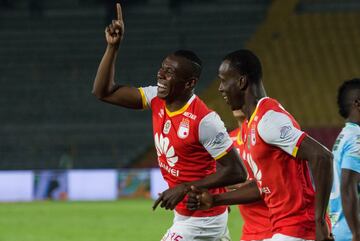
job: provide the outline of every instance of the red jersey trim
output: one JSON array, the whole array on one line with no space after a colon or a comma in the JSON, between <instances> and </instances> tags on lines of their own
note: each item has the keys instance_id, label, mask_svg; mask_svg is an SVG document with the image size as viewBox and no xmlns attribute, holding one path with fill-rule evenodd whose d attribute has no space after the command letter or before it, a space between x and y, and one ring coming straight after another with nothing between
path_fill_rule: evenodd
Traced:
<instances>
[{"instance_id":1,"label":"red jersey trim","mask_svg":"<svg viewBox=\"0 0 360 241\"><path fill-rule=\"evenodd\" d=\"M214 158L216 160L218 160L227 154L233 147L233 143L231 143L231 145L223 152Z\"/></svg>"},{"instance_id":2,"label":"red jersey trim","mask_svg":"<svg viewBox=\"0 0 360 241\"><path fill-rule=\"evenodd\" d=\"M297 142L295 147L294 148L292 152L292 156L295 157L297 156L297 154L299 147L300 146L303 139L304 139L306 135L305 131L300 137Z\"/></svg>"},{"instance_id":3,"label":"red jersey trim","mask_svg":"<svg viewBox=\"0 0 360 241\"><path fill-rule=\"evenodd\" d=\"M146 109L148 107L147 102L145 96L144 90L142 88L138 88L138 89L140 92L142 101L142 105L143 109Z\"/></svg>"}]
</instances>

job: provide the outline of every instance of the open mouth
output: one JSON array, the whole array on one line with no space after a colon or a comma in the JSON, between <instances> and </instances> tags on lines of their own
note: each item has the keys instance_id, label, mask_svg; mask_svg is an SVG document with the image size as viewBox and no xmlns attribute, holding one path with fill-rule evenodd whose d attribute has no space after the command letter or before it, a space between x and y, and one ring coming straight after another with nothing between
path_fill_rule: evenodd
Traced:
<instances>
[{"instance_id":1,"label":"open mouth","mask_svg":"<svg viewBox=\"0 0 360 241\"><path fill-rule=\"evenodd\" d=\"M168 88L166 86L158 82L157 85L159 89L165 90Z\"/></svg>"}]
</instances>

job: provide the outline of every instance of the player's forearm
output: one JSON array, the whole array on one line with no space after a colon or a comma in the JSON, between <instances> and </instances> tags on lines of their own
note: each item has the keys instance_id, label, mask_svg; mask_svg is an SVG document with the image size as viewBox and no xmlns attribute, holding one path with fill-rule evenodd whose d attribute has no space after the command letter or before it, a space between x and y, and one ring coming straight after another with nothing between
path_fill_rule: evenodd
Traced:
<instances>
[{"instance_id":1,"label":"player's forearm","mask_svg":"<svg viewBox=\"0 0 360 241\"><path fill-rule=\"evenodd\" d=\"M311 161L310 165L315 183L315 215L316 221L325 222L325 216L328 203L332 186L333 176L333 162L332 155L329 151L325 150L319 154L315 155L315 160Z\"/></svg>"},{"instance_id":2,"label":"player's forearm","mask_svg":"<svg viewBox=\"0 0 360 241\"><path fill-rule=\"evenodd\" d=\"M356 180L354 180L350 183L345 183L347 184L342 183L341 188L341 194L342 206L344 211L344 215L351 231L354 236L356 235L360 238L360 220L359 216L360 212L359 203L359 198L357 192L357 184Z\"/></svg>"},{"instance_id":3,"label":"player's forearm","mask_svg":"<svg viewBox=\"0 0 360 241\"><path fill-rule=\"evenodd\" d=\"M110 94L116 89L115 86L114 75L115 77L115 65L117 54L117 47L109 45L108 45L99 66L95 79L93 86L93 90L92 92L96 97L100 99Z\"/></svg>"},{"instance_id":4,"label":"player's forearm","mask_svg":"<svg viewBox=\"0 0 360 241\"><path fill-rule=\"evenodd\" d=\"M262 200L262 198L259 190L257 186L255 181L251 181L244 184L244 185L233 191L232 191L217 195L214 195L213 200L213 206L228 205L241 204L245 204L252 203L257 201Z\"/></svg>"},{"instance_id":5,"label":"player's forearm","mask_svg":"<svg viewBox=\"0 0 360 241\"><path fill-rule=\"evenodd\" d=\"M236 165L227 167L219 167L216 173L210 175L202 179L197 181L191 182L191 185L193 185L199 188L209 189L212 188L223 187L227 186L244 182L246 179L247 174L245 168L244 168L239 164L240 165Z\"/></svg>"}]
</instances>

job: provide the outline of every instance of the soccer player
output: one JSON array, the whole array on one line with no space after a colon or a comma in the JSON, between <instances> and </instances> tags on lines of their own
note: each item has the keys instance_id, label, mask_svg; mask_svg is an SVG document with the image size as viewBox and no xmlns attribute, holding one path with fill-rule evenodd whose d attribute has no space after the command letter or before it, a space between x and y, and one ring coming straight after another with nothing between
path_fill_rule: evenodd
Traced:
<instances>
[{"instance_id":1,"label":"soccer player","mask_svg":"<svg viewBox=\"0 0 360 241\"><path fill-rule=\"evenodd\" d=\"M299 125L291 115L274 99L267 97L262 82L262 68L259 58L248 50L238 50L227 55L219 67L219 75L220 83L219 90L232 109L240 109L244 112L248 122L244 136L244 150L256 181L256 185L251 183L231 192L215 195L211 195L205 191L192 187L193 191L189 193L188 208L193 209L226 205L247 203L263 199L270 211L270 219L273 235L272 240L332 240L329 221L326 215L326 210L331 190L333 173L331 152L301 130ZM313 187L312 176L315 187Z\"/></svg>"},{"instance_id":2,"label":"soccer player","mask_svg":"<svg viewBox=\"0 0 360 241\"><path fill-rule=\"evenodd\" d=\"M124 35L124 26L120 4L117 4L117 18L105 30L107 48L99 66L93 87L93 94L102 101L132 109L152 109L153 130L155 145L158 157L158 163L164 178L169 185L169 189L163 192L154 204L153 209L159 205L164 208L171 210L175 209L174 223L162 239L164 241L211 240L228 240L227 221L227 206L218 206L205 211L201 210L192 211L187 209L184 198L192 185L202 188L210 188L210 192L216 194L225 192L224 186L245 181L247 173L220 118L216 113L208 108L194 93L194 87L199 78L201 71L201 61L193 52L185 50L179 50L167 56L162 63L157 75L157 86L139 88L117 85L114 80L115 70L115 63L120 43ZM216 163L221 167L216 171Z\"/></svg>"},{"instance_id":3,"label":"soccer player","mask_svg":"<svg viewBox=\"0 0 360 241\"><path fill-rule=\"evenodd\" d=\"M263 200L258 201L253 203L238 205L241 215L243 219L243 223L241 241L268 240L272 237L271 226L269 215L269 211ZM246 159L246 154L244 150L243 134L245 133L247 124L246 118L244 114L241 110L232 110L233 114L238 123L239 127L229 133L230 136L234 142L234 146L244 161L245 166L249 174L248 179L246 183L252 182L256 182L250 166ZM239 184L228 187L228 190L234 190L240 188L244 184Z\"/></svg>"},{"instance_id":4,"label":"soccer player","mask_svg":"<svg viewBox=\"0 0 360 241\"><path fill-rule=\"evenodd\" d=\"M334 236L337 241L360 241L360 205L359 201L360 161L360 79L353 79L344 82L339 88L337 101L340 115L346 120L345 126L337 138L333 148L334 160L334 181L330 199L330 215L333 227Z\"/></svg>"}]
</instances>

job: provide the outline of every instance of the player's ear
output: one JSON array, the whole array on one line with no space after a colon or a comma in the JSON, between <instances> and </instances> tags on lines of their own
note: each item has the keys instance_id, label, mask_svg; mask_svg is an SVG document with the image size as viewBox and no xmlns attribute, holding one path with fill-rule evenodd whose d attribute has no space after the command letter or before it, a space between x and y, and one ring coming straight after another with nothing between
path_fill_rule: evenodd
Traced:
<instances>
[{"instance_id":1,"label":"player's ear","mask_svg":"<svg viewBox=\"0 0 360 241\"><path fill-rule=\"evenodd\" d=\"M355 99L354 103L355 107L359 112L360 110L360 98L356 98L358 99Z\"/></svg>"},{"instance_id":2,"label":"player's ear","mask_svg":"<svg viewBox=\"0 0 360 241\"><path fill-rule=\"evenodd\" d=\"M185 83L185 88L188 89L192 89L194 88L197 81L197 78L194 77L190 79Z\"/></svg>"},{"instance_id":3,"label":"player's ear","mask_svg":"<svg viewBox=\"0 0 360 241\"><path fill-rule=\"evenodd\" d=\"M248 84L248 80L246 76L244 75L240 75L237 83L238 86L237 86L240 90L244 90L246 89Z\"/></svg>"}]
</instances>

